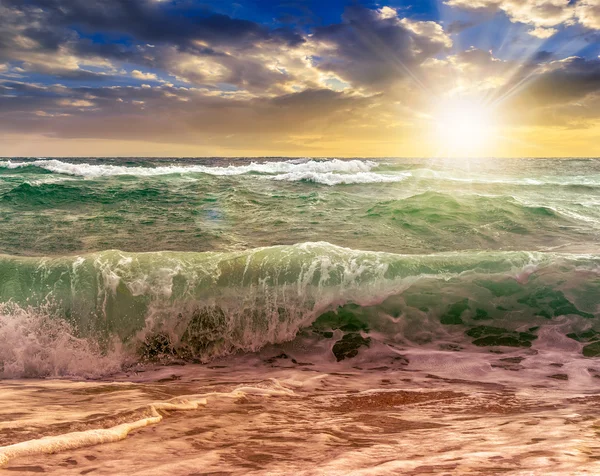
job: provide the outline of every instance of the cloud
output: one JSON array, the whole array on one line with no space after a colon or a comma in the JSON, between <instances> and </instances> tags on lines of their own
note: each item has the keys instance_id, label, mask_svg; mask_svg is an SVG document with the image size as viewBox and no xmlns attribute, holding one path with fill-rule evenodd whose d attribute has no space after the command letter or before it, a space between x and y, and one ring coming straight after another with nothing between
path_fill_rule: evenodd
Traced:
<instances>
[{"instance_id":1,"label":"cloud","mask_svg":"<svg viewBox=\"0 0 600 476\"><path fill-rule=\"evenodd\" d=\"M80 100L72 99L62 99L58 101L58 104L62 106L73 107L91 107L95 105L93 102L87 100L79 99Z\"/></svg>"},{"instance_id":2,"label":"cloud","mask_svg":"<svg viewBox=\"0 0 600 476\"><path fill-rule=\"evenodd\" d=\"M426 59L446 50L452 45L452 41L444 32L441 26L434 22L418 22L399 18L393 9L370 10L365 8L355 6L346 8L342 23L317 28L310 40L319 58L314 65L321 70L335 73L348 82L373 89L383 89L403 78L412 77L416 68Z\"/></svg>"},{"instance_id":3,"label":"cloud","mask_svg":"<svg viewBox=\"0 0 600 476\"><path fill-rule=\"evenodd\" d=\"M441 25L433 21L413 21L406 18L399 20L399 24L400 24L415 34L420 38L425 38L429 41L435 44L436 43L446 48L451 48L453 45L453 41L444 31Z\"/></svg>"},{"instance_id":4,"label":"cloud","mask_svg":"<svg viewBox=\"0 0 600 476\"><path fill-rule=\"evenodd\" d=\"M0 107L4 111L13 111L10 118L6 114L0 115L0 130L10 133L26 130L32 134L50 135L56 138L75 139L92 137L105 140L140 140L161 143L177 142L183 144L225 144L232 149L267 147L312 149L315 145L303 145L292 137L324 136L335 143L351 132L355 141L369 136L384 138L386 102L330 90L312 89L268 99L260 98L231 98L214 95L208 90L160 86L150 89L131 87L107 88L63 88L60 93L73 102L57 101L46 88L29 88L30 99L11 106L7 98L0 96ZM91 113L74 106L86 95L94 95L96 108ZM364 127L365 122L373 125L369 129ZM38 115L36 111L43 111L43 115Z\"/></svg>"},{"instance_id":5,"label":"cloud","mask_svg":"<svg viewBox=\"0 0 600 476\"><path fill-rule=\"evenodd\" d=\"M459 49L462 38L450 37L477 22L453 22L444 29L440 23L403 17L403 11L386 6L371 9L354 5L346 8L339 21L298 31L225 16L189 0L152 3L147 0L0 0L0 72L11 72L0 76L0 131L40 134L60 138L88 138L216 145L241 148L249 144L269 148L315 148L315 138L332 144L364 140L374 147L412 136L431 104L453 95L473 95L517 112L514 123L587 127L600 119L598 60L576 57L562 58L546 50L523 62L477 48ZM455 7L504 10L512 21L529 24L530 34L545 39L573 20L591 29L599 17L592 0L570 2L565 13L562 0L450 1Z\"/></svg>"},{"instance_id":6,"label":"cloud","mask_svg":"<svg viewBox=\"0 0 600 476\"><path fill-rule=\"evenodd\" d=\"M580 0L576 5L576 14L578 18L580 23L589 29L600 30L600 3L597 2L597 0Z\"/></svg>"},{"instance_id":7,"label":"cloud","mask_svg":"<svg viewBox=\"0 0 600 476\"><path fill-rule=\"evenodd\" d=\"M554 27L563 25L568 26L577 22L585 27L592 29L600 29L600 4L595 0L580 0L576 2L569 0L447 0L446 4L452 7L474 10L487 10L494 11L499 10L505 12L512 22L533 25L534 29L530 30L530 34L539 38L547 38L557 31Z\"/></svg>"},{"instance_id":8,"label":"cloud","mask_svg":"<svg viewBox=\"0 0 600 476\"><path fill-rule=\"evenodd\" d=\"M596 122L600 124L600 109L593 110L593 105L598 103L597 97L600 93L600 59L588 59L576 56L560 59L553 59L553 55L545 50L525 62L496 58L492 52L474 48L441 58L431 58L423 64L423 76L434 94L433 107L440 97L471 97L493 108L497 116L508 124L542 124L563 127L579 127ZM418 101L419 96L414 96L410 98L414 107L424 107ZM579 121L574 118L578 110L586 121ZM565 111L569 111L568 118Z\"/></svg>"},{"instance_id":9,"label":"cloud","mask_svg":"<svg viewBox=\"0 0 600 476\"><path fill-rule=\"evenodd\" d=\"M138 70L134 70L131 72L131 76L136 79L143 80L158 81L158 78L156 74L152 73L144 73Z\"/></svg>"},{"instance_id":10,"label":"cloud","mask_svg":"<svg viewBox=\"0 0 600 476\"><path fill-rule=\"evenodd\" d=\"M457 20L450 23L445 29L448 34L453 34L460 33L463 31L476 25L477 22L460 20Z\"/></svg>"},{"instance_id":11,"label":"cloud","mask_svg":"<svg viewBox=\"0 0 600 476\"><path fill-rule=\"evenodd\" d=\"M146 0L34 0L26 2L14 0L2 0L0 7L0 61L20 62L25 71L46 74L74 80L102 80L108 75L118 74L114 63L123 62L150 69L162 69L184 81L202 83L229 82L240 87L265 88L267 82L277 82L281 77L275 76L254 57L268 50L286 51L301 46L305 38L290 28L272 28L249 20L237 19L211 11L206 7L190 1L153 3ZM135 68L134 78L142 80L156 80L141 69ZM82 34L91 37L81 39Z\"/></svg>"},{"instance_id":12,"label":"cloud","mask_svg":"<svg viewBox=\"0 0 600 476\"><path fill-rule=\"evenodd\" d=\"M554 28L549 28L537 27L533 29L528 31L530 35L540 39L545 39L549 38L558 32L558 30Z\"/></svg>"},{"instance_id":13,"label":"cloud","mask_svg":"<svg viewBox=\"0 0 600 476\"><path fill-rule=\"evenodd\" d=\"M539 72L531 88L530 94L548 104L579 100L591 93L600 92L600 59L587 59L576 56L560 59L541 65Z\"/></svg>"},{"instance_id":14,"label":"cloud","mask_svg":"<svg viewBox=\"0 0 600 476\"><path fill-rule=\"evenodd\" d=\"M132 36L149 42L185 44L197 40L225 45L248 46L264 41L274 41L292 45L302 41L302 37L290 29L283 28L271 29L261 24L247 20L232 18L226 15L215 13L202 4L188 1L174 2L150 2L146 0L33 0L26 2L19 0L3 0L3 4L20 12L31 19L42 15L49 21L48 25L67 27L74 24L89 31L115 32Z\"/></svg>"}]
</instances>

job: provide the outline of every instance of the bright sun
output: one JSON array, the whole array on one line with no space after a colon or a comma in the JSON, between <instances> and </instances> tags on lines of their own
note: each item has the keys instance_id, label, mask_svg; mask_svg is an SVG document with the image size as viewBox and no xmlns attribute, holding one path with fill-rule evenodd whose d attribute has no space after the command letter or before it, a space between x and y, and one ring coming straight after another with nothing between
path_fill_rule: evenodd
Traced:
<instances>
[{"instance_id":1,"label":"bright sun","mask_svg":"<svg viewBox=\"0 0 600 476\"><path fill-rule=\"evenodd\" d=\"M449 100L442 103L433 116L433 135L441 155L456 157L480 156L489 154L496 136L495 120L490 110L480 103L476 101L460 99L462 100Z\"/></svg>"}]
</instances>

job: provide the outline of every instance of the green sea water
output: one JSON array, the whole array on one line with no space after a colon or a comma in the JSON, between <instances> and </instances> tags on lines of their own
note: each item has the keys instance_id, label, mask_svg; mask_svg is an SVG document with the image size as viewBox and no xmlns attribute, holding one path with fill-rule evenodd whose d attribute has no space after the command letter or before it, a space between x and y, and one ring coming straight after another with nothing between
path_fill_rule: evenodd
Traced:
<instances>
[{"instance_id":1,"label":"green sea water","mask_svg":"<svg viewBox=\"0 0 600 476\"><path fill-rule=\"evenodd\" d=\"M265 160L255 159L255 167L249 159L99 159L27 160L15 159L0 164L0 251L11 255L56 255L117 249L127 251L228 251L320 240L351 248L400 253L424 253L465 250L546 250L552 248L593 250L600 242L600 160L487 159L458 161L394 160L351 160L330 162Z\"/></svg>"},{"instance_id":2,"label":"green sea water","mask_svg":"<svg viewBox=\"0 0 600 476\"><path fill-rule=\"evenodd\" d=\"M33 349L87 344L83 351L106 353L117 341L138 358L153 358L163 354L202 361L237 350L254 351L269 343L284 342L306 331L326 340L337 329L344 333L335 356L344 358L375 339L441 348L488 347L532 347L550 327L580 346L581 355L600 354L600 305L600 159L493 159L449 160L399 159L42 159L8 158L0 162L0 300L2 304L0 366L7 376L59 372Z\"/></svg>"}]
</instances>

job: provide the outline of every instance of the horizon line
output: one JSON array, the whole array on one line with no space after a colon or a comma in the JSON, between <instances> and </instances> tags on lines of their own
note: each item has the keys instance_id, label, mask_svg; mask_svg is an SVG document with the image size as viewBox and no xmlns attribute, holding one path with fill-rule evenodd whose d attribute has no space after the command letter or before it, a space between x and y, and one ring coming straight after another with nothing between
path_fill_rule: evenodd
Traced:
<instances>
[{"instance_id":1,"label":"horizon line","mask_svg":"<svg viewBox=\"0 0 600 476\"><path fill-rule=\"evenodd\" d=\"M192 155L175 156L164 155L158 156L136 155L124 156L114 155L99 155L95 156L91 155L64 155L22 156L13 155L11 156L0 156L0 160L23 159L36 159L40 160L49 159L98 159L102 158L119 159L307 159L311 160L352 159L415 159L422 160L427 159L457 160L480 159L500 159L504 160L521 159L534 159L538 160L549 159L599 159L600 156L476 156L454 157L432 156L321 156L291 155L254 156L252 155L233 155L229 156L221 155L200 155L196 156Z\"/></svg>"}]
</instances>

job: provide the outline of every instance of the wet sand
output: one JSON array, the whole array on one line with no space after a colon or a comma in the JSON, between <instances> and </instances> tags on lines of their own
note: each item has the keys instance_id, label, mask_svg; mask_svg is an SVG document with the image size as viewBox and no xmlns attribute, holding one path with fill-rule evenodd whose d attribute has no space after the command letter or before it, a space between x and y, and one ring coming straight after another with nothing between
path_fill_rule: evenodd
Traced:
<instances>
[{"instance_id":1,"label":"wet sand","mask_svg":"<svg viewBox=\"0 0 600 476\"><path fill-rule=\"evenodd\" d=\"M267 349L258 355L227 359L219 364L156 367L114 376L111 381L5 381L0 384L0 445L8 445L38 438L99 429L147 418L150 404L161 402L181 403L206 397L206 405L183 411L157 410L163 420L133 431L121 441L11 459L2 469L6 474L93 475L131 474L136 475L227 475L468 474L473 475L600 474L600 392L594 372L589 372L587 385L547 373L542 379L525 367L514 369L531 358L488 354L487 372L477 374L450 362L465 357L455 353L441 354L450 364L436 373L408 362L418 360L419 354L385 363L366 360L342 364L299 362Z\"/></svg>"}]
</instances>

